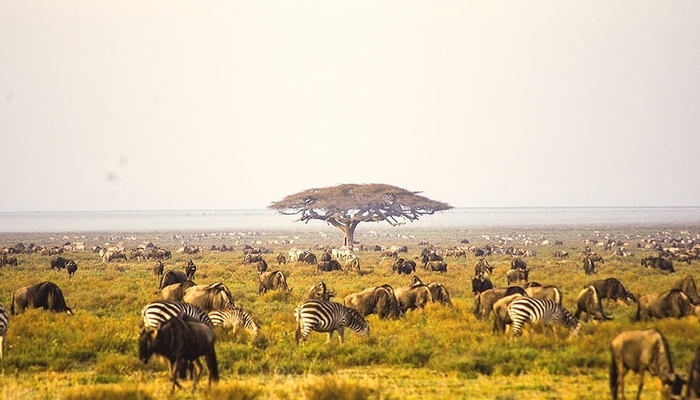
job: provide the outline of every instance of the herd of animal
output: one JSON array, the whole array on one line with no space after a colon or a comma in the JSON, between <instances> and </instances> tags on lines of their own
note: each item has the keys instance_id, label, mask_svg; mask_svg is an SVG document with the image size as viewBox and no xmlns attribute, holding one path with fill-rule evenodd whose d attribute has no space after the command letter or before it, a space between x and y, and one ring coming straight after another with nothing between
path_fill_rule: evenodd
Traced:
<instances>
[{"instance_id":1,"label":"herd of animal","mask_svg":"<svg viewBox=\"0 0 700 400\"><path fill-rule=\"evenodd\" d=\"M200 359L204 358L211 384L219 379L215 347L215 326L233 330L245 329L255 338L261 327L242 307L236 307L230 290L222 281L200 286L193 281L198 267L190 259L181 270L164 270L164 260L169 258L169 251L150 247L131 252L131 259L156 259L153 272L158 278L159 299L146 304L141 311L139 357L145 364L155 353L169 360L169 375L173 390L181 384L177 381L190 376L195 389L204 369ZM576 299L576 311L572 313L562 306L562 293L555 285L542 285L529 280L529 269L524 257L514 257L506 274L507 287L495 287L490 279L493 269L486 257L479 257L475 264L472 285L475 315L480 319L493 318L493 333L504 334L509 328L513 337L521 336L524 325L542 322L546 325L557 323L568 329L570 338L578 336L582 328L581 318L603 321L610 319L602 300L637 304L636 320L643 321L658 318L700 316L700 302L693 277L689 275L679 278L667 291L635 297L617 278L596 279L583 286ZM401 256L398 250L381 256L392 259L391 272L413 276L410 285L398 288L384 283L344 296L342 302L331 301L337 295L321 280L308 291L306 298L294 308L296 342L301 345L313 331L327 333L329 342L336 331L342 345L346 327L363 337L371 334L367 315L375 314L379 319L398 319L410 310L423 309L430 303L452 306L449 292L443 284L436 282L425 284L416 274L417 267L432 273L447 274L447 265L440 251L425 248L416 260ZM614 400L620 393L624 399L624 376L630 370L640 374L638 394L642 391L643 375L646 371L659 378L670 393L680 394L683 384L687 387L687 398L700 398L700 347L687 380L674 373L668 344L662 333L655 329L623 331L611 342L610 388ZM22 313L27 308L40 308L72 314L59 287L51 281L18 288L11 296L10 314ZM324 252L319 261L309 249L291 249L286 257L281 252L276 258L278 265L292 261L316 265L319 272L333 271L360 272L359 258L351 249L343 248L335 252ZM268 270L268 263L255 250L245 254L243 263L254 264L258 274L258 293L262 295L270 291L292 291L281 269ZM59 271L66 269L71 279L79 268L74 260L58 255L50 260L50 267ZM645 257L640 264L646 267L674 273L673 264L663 257ZM595 263L604 263L602 258L589 251L583 257L583 272L587 275L597 274ZM10 321L8 311L0 305L0 360L3 355L3 341ZM103 249L99 255L104 262L119 260L125 252ZM8 254L3 254L3 265L8 264Z\"/></svg>"}]
</instances>

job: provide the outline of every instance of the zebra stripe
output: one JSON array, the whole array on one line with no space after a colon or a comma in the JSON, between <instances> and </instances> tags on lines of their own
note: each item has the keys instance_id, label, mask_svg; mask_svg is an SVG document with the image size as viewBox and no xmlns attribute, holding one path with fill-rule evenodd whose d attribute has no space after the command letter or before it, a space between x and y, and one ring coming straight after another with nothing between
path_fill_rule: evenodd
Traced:
<instances>
[{"instance_id":1,"label":"zebra stripe","mask_svg":"<svg viewBox=\"0 0 700 400\"><path fill-rule=\"evenodd\" d=\"M202 310L195 306L188 303L165 300L156 300L146 305L141 312L142 317L141 324L142 328L149 327L158 328L166 321L174 317L188 317L207 325L213 327L212 321Z\"/></svg>"},{"instance_id":2,"label":"zebra stripe","mask_svg":"<svg viewBox=\"0 0 700 400\"><path fill-rule=\"evenodd\" d=\"M344 328L347 327L353 330L361 336L369 336L369 324L361 314L357 311L335 302L313 299L308 299L295 308L294 314L298 325L295 334L298 345L306 340L311 331L322 332L328 332L328 342L330 342L334 331L338 331L339 341L342 345L344 338Z\"/></svg>"},{"instance_id":3,"label":"zebra stripe","mask_svg":"<svg viewBox=\"0 0 700 400\"><path fill-rule=\"evenodd\" d=\"M4 358L3 357L4 338L6 334L7 330L9 326L9 315L4 307L0 306L0 359Z\"/></svg>"},{"instance_id":4,"label":"zebra stripe","mask_svg":"<svg viewBox=\"0 0 700 400\"><path fill-rule=\"evenodd\" d=\"M514 336L520 336L524 323L535 323L541 321L548 326L552 322L556 322L566 327L570 331L568 336L573 337L577 336L581 325L577 319L567 310L559 304L549 299L540 299L528 297L520 297L512 301L508 307L508 313L512 321L512 331Z\"/></svg>"},{"instance_id":5,"label":"zebra stripe","mask_svg":"<svg viewBox=\"0 0 700 400\"><path fill-rule=\"evenodd\" d=\"M220 326L226 329L230 329L234 332L241 328L246 329L254 338L258 334L260 327L257 323L247 312L243 311L242 307L237 308L219 309L210 311L208 315L214 326Z\"/></svg>"}]
</instances>

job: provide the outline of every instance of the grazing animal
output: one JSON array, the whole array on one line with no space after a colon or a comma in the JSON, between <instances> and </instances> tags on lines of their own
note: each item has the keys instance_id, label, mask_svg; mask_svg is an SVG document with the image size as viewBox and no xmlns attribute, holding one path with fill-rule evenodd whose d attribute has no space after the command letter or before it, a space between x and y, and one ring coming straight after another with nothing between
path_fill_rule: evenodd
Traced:
<instances>
[{"instance_id":1,"label":"grazing animal","mask_svg":"<svg viewBox=\"0 0 700 400\"><path fill-rule=\"evenodd\" d=\"M164 272L164 264L161 259L158 259L155 263L152 269L153 274L158 277L162 277L162 276Z\"/></svg>"},{"instance_id":2,"label":"grazing animal","mask_svg":"<svg viewBox=\"0 0 700 400\"><path fill-rule=\"evenodd\" d=\"M3 357L4 341L9 325L9 316L6 309L0 305L0 361Z\"/></svg>"},{"instance_id":3,"label":"grazing animal","mask_svg":"<svg viewBox=\"0 0 700 400\"><path fill-rule=\"evenodd\" d=\"M644 375L647 370L653 376L659 377L663 387L661 393L665 392L667 399L669 390L675 395L679 395L685 381L678 375L674 373L669 345L664 336L657 329L622 331L611 342L611 359L609 379L610 388L613 400L617 399L619 394L624 400L624 377L630 369L640 375L636 399L640 399L644 381Z\"/></svg>"},{"instance_id":4,"label":"grazing animal","mask_svg":"<svg viewBox=\"0 0 700 400\"><path fill-rule=\"evenodd\" d=\"M425 265L425 269L432 272L447 273L447 264L443 261L438 260L434 261L428 261Z\"/></svg>"},{"instance_id":5,"label":"grazing animal","mask_svg":"<svg viewBox=\"0 0 700 400\"><path fill-rule=\"evenodd\" d=\"M268 292L274 290L288 292L292 290L287 286L286 278L283 272L279 270L269 271L262 273L258 275L259 281L259 294L261 295Z\"/></svg>"},{"instance_id":6,"label":"grazing animal","mask_svg":"<svg viewBox=\"0 0 700 400\"><path fill-rule=\"evenodd\" d=\"M549 299L539 299L527 297L521 297L513 300L508 306L508 314L512 322L512 332L514 337L520 336L522 328L525 323L535 323L541 321L546 325L551 325L552 322L556 322L566 327L569 331L569 337L574 337L578 336L581 324L571 313L559 304ZM555 335L554 326L551 327Z\"/></svg>"},{"instance_id":7,"label":"grazing animal","mask_svg":"<svg viewBox=\"0 0 700 400\"><path fill-rule=\"evenodd\" d=\"M322 261L317 264L317 270L321 272L340 271L342 270L341 266L338 260L333 259L329 261Z\"/></svg>"},{"instance_id":8,"label":"grazing animal","mask_svg":"<svg viewBox=\"0 0 700 400\"><path fill-rule=\"evenodd\" d=\"M208 315L214 326L220 326L225 329L229 329L235 333L241 329L245 329L254 338L258 335L260 328L259 324L240 306L234 308L211 310Z\"/></svg>"},{"instance_id":9,"label":"grazing animal","mask_svg":"<svg viewBox=\"0 0 700 400\"><path fill-rule=\"evenodd\" d=\"M51 269L55 269L60 272L61 269L63 269L67 268L68 263L74 261L60 256L52 259L51 259L50 263L50 267Z\"/></svg>"},{"instance_id":10,"label":"grazing animal","mask_svg":"<svg viewBox=\"0 0 700 400\"><path fill-rule=\"evenodd\" d=\"M188 280L170 285L169 285L161 290L161 295L163 299L173 301L183 301L183 297L186 290L196 285L194 281Z\"/></svg>"},{"instance_id":11,"label":"grazing animal","mask_svg":"<svg viewBox=\"0 0 700 400\"><path fill-rule=\"evenodd\" d=\"M687 295L683 292L677 289L673 289L665 292L648 294L640 297L638 303L638 307L636 317L636 321L646 321L652 318L658 319L671 317L676 318L680 318L691 315L700 316L700 306L693 305Z\"/></svg>"},{"instance_id":12,"label":"grazing animal","mask_svg":"<svg viewBox=\"0 0 700 400\"><path fill-rule=\"evenodd\" d=\"M196 285L185 290L182 301L192 304L198 307L205 313L216 309L234 308L234 301L230 289L223 283L218 282L208 285Z\"/></svg>"},{"instance_id":13,"label":"grazing animal","mask_svg":"<svg viewBox=\"0 0 700 400\"><path fill-rule=\"evenodd\" d=\"M276 258L278 265L286 264L287 260L283 253L279 253Z\"/></svg>"},{"instance_id":14,"label":"grazing animal","mask_svg":"<svg viewBox=\"0 0 700 400\"><path fill-rule=\"evenodd\" d=\"M493 283L484 273L480 273L472 278L472 294L477 295L480 293L493 288Z\"/></svg>"},{"instance_id":15,"label":"grazing animal","mask_svg":"<svg viewBox=\"0 0 700 400\"><path fill-rule=\"evenodd\" d=\"M696 285L694 279L691 275L688 275L683 278L677 280L672 284L671 289L675 289L680 290L686 294L690 300L693 305L700 305L700 298L698 295Z\"/></svg>"},{"instance_id":16,"label":"grazing animal","mask_svg":"<svg viewBox=\"0 0 700 400\"><path fill-rule=\"evenodd\" d=\"M424 309L426 305L434 301L433 300L432 295L427 285L413 285L411 286L394 288L394 294L401 308L405 311L413 309Z\"/></svg>"},{"instance_id":17,"label":"grazing animal","mask_svg":"<svg viewBox=\"0 0 700 400\"><path fill-rule=\"evenodd\" d=\"M77 271L78 267L76 263L72 260L69 260L69 261L66 266L66 269L68 273L69 278L72 278L75 274Z\"/></svg>"},{"instance_id":18,"label":"grazing animal","mask_svg":"<svg viewBox=\"0 0 700 400\"><path fill-rule=\"evenodd\" d=\"M395 272L400 275L403 274L408 275L415 272L416 268L416 262L412 260L406 260L403 258L398 258L394 263L392 269Z\"/></svg>"},{"instance_id":19,"label":"grazing animal","mask_svg":"<svg viewBox=\"0 0 700 400\"><path fill-rule=\"evenodd\" d=\"M587 257L583 259L583 265L584 273L587 275L596 274L597 272L595 268L595 264L594 260L588 257Z\"/></svg>"},{"instance_id":20,"label":"grazing animal","mask_svg":"<svg viewBox=\"0 0 700 400\"><path fill-rule=\"evenodd\" d=\"M527 296L527 294L523 288L519 286L508 286L510 287L496 288L487 290L475 296L475 306L474 313L478 319L483 319L488 317L491 312L495 302L504 297L514 294L519 294L523 296Z\"/></svg>"},{"instance_id":21,"label":"grazing animal","mask_svg":"<svg viewBox=\"0 0 700 400\"><path fill-rule=\"evenodd\" d=\"M1 255L0 256L0 267L4 266L5 265L9 265L18 266L18 262L17 257L6 255L8 254L3 254Z\"/></svg>"},{"instance_id":22,"label":"grazing animal","mask_svg":"<svg viewBox=\"0 0 700 400\"><path fill-rule=\"evenodd\" d=\"M506 325L513 323L508 313L508 305L516 298L524 296L516 293L499 299L493 304L492 309L494 315L494 319L492 331L494 333L500 334L505 333Z\"/></svg>"},{"instance_id":23,"label":"grazing animal","mask_svg":"<svg viewBox=\"0 0 700 400\"><path fill-rule=\"evenodd\" d=\"M335 291L328 290L327 286L324 281L320 281L310 289L307 294L307 299L316 299L328 301L330 300L330 298L336 295Z\"/></svg>"},{"instance_id":24,"label":"grazing animal","mask_svg":"<svg viewBox=\"0 0 700 400\"><path fill-rule=\"evenodd\" d=\"M577 309L574 315L579 320L581 313L585 312L587 315L587 319L592 318L595 320L611 320L603 310L600 296L598 291L595 286L589 286L580 291L577 297Z\"/></svg>"},{"instance_id":25,"label":"grazing animal","mask_svg":"<svg viewBox=\"0 0 700 400\"><path fill-rule=\"evenodd\" d=\"M355 257L345 260L344 267L344 271L349 271L360 272L360 262L359 258Z\"/></svg>"},{"instance_id":26,"label":"grazing animal","mask_svg":"<svg viewBox=\"0 0 700 400\"><path fill-rule=\"evenodd\" d=\"M521 258L514 258L511 262L511 269L518 269L525 270L527 269L527 265L525 261Z\"/></svg>"},{"instance_id":27,"label":"grazing animal","mask_svg":"<svg viewBox=\"0 0 700 400\"><path fill-rule=\"evenodd\" d=\"M511 269L506 272L507 284L510 285L514 283L523 282L527 282L529 277L529 270L525 269L526 270L520 269Z\"/></svg>"},{"instance_id":28,"label":"grazing animal","mask_svg":"<svg viewBox=\"0 0 700 400\"><path fill-rule=\"evenodd\" d=\"M340 345L344 340L344 329L347 327L353 330L361 336L368 336L370 331L370 325L363 316L356 310L337 303L323 300L307 299L295 308L294 315L297 322L297 328L295 332L295 337L298 345L306 340L311 331L322 332L328 332L328 338L327 343L331 341L333 332L337 331Z\"/></svg>"},{"instance_id":29,"label":"grazing animal","mask_svg":"<svg viewBox=\"0 0 700 400\"><path fill-rule=\"evenodd\" d=\"M259 274L267 271L268 270L268 266L267 262L263 259L260 259L262 260L256 262L256 269Z\"/></svg>"},{"instance_id":30,"label":"grazing animal","mask_svg":"<svg viewBox=\"0 0 700 400\"><path fill-rule=\"evenodd\" d=\"M670 273L676 273L674 268L673 263L670 259L668 259L661 257L650 257L652 256L641 259L641 264L647 268L652 267Z\"/></svg>"},{"instance_id":31,"label":"grazing animal","mask_svg":"<svg viewBox=\"0 0 700 400\"><path fill-rule=\"evenodd\" d=\"M615 278L606 278L608 279L595 280L585 285L584 288L591 286L594 286L597 290L601 299L607 299L606 305L609 305L609 300L622 301L628 305L632 302L637 302L636 297L631 292L627 291L620 281Z\"/></svg>"},{"instance_id":32,"label":"grazing animal","mask_svg":"<svg viewBox=\"0 0 700 400\"><path fill-rule=\"evenodd\" d=\"M73 315L72 309L67 306L61 289L53 282L46 281L38 284L24 287L19 289L12 294L11 305L11 312L14 316L17 313L23 313L27 307L48 309L53 312L66 312L70 315ZM16 313L15 304L18 308Z\"/></svg>"},{"instance_id":33,"label":"grazing animal","mask_svg":"<svg viewBox=\"0 0 700 400\"><path fill-rule=\"evenodd\" d=\"M492 274L494 268L491 266L485 258L480 258L475 265L474 270L475 275L483 274L487 275Z\"/></svg>"},{"instance_id":34,"label":"grazing animal","mask_svg":"<svg viewBox=\"0 0 700 400\"><path fill-rule=\"evenodd\" d=\"M168 359L170 376L172 383L171 393L178 387L182 388L177 379L179 367L187 363L192 363L195 367L193 378L193 392L195 390L203 368L198 358L204 356L209 374L209 384L219 381L219 376L215 350L215 335L211 327L196 321L184 319L176 316L163 323L159 328L144 328L141 332L139 339L139 358L145 365L153 354L158 354Z\"/></svg>"},{"instance_id":35,"label":"grazing animal","mask_svg":"<svg viewBox=\"0 0 700 400\"><path fill-rule=\"evenodd\" d=\"M214 327L211 319L200 309L196 306L188 303L163 300L156 300L149 303L142 308L140 326L143 328L154 328L158 329L163 323L174 317L186 317L197 321L209 326Z\"/></svg>"},{"instance_id":36,"label":"grazing animal","mask_svg":"<svg viewBox=\"0 0 700 400\"><path fill-rule=\"evenodd\" d=\"M180 283L184 282L188 280L193 280L193 277L189 277L185 272L173 270L169 270L162 275L158 289L161 290L166 287L173 284Z\"/></svg>"},{"instance_id":37,"label":"grazing animal","mask_svg":"<svg viewBox=\"0 0 700 400\"><path fill-rule=\"evenodd\" d=\"M525 290L528 296L530 297L542 299L549 299L560 305L562 304L562 295L560 290L556 286L550 285L545 286L528 286Z\"/></svg>"},{"instance_id":38,"label":"grazing animal","mask_svg":"<svg viewBox=\"0 0 700 400\"><path fill-rule=\"evenodd\" d=\"M452 306L451 300L449 292L445 286L441 284L436 282L432 282L427 285L431 293L432 298L434 302L440 303L447 306Z\"/></svg>"},{"instance_id":39,"label":"grazing animal","mask_svg":"<svg viewBox=\"0 0 700 400\"><path fill-rule=\"evenodd\" d=\"M377 314L380 319L387 319L385 318L396 319L402 317L404 313L399 304L395 296L393 289L390 285L386 284L385 285L368 288L362 291L348 295L344 298L344 305L357 310L364 316L371 314Z\"/></svg>"}]
</instances>

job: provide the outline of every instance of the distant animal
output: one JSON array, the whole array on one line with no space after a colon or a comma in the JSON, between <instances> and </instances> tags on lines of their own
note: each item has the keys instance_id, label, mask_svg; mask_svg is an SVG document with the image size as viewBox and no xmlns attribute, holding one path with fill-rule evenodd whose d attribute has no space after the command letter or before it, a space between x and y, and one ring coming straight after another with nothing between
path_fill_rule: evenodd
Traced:
<instances>
[{"instance_id":1,"label":"distant animal","mask_svg":"<svg viewBox=\"0 0 700 400\"><path fill-rule=\"evenodd\" d=\"M480 258L476 263L474 268L474 272L475 276L481 274L487 275L492 274L493 270L493 268L488 262L485 258Z\"/></svg>"},{"instance_id":2,"label":"distant animal","mask_svg":"<svg viewBox=\"0 0 700 400\"><path fill-rule=\"evenodd\" d=\"M662 385L662 398L668 398L668 391L675 395L680 395L685 380L674 372L669 345L664 336L656 329L624 331L613 338L610 348L611 358L609 380L612 399L616 400L620 394L624 400L624 378L628 371L633 371L639 374L639 381L636 399L640 398L644 381L644 375L647 370L652 375L660 378Z\"/></svg>"},{"instance_id":3,"label":"distant animal","mask_svg":"<svg viewBox=\"0 0 700 400\"><path fill-rule=\"evenodd\" d=\"M158 277L162 277L162 276L164 272L164 265L162 261L163 260L158 259L155 263L152 269L153 274Z\"/></svg>"},{"instance_id":4,"label":"distant animal","mask_svg":"<svg viewBox=\"0 0 700 400\"><path fill-rule=\"evenodd\" d=\"M8 255L9 254L4 254L4 253L0 255L0 267L7 265L18 266L18 262L17 257Z\"/></svg>"},{"instance_id":5,"label":"distant animal","mask_svg":"<svg viewBox=\"0 0 700 400\"><path fill-rule=\"evenodd\" d=\"M452 307L451 298L449 292L445 286L440 283L432 282L427 285L431 293L432 298L433 302Z\"/></svg>"},{"instance_id":6,"label":"distant animal","mask_svg":"<svg viewBox=\"0 0 700 400\"><path fill-rule=\"evenodd\" d=\"M674 268L673 263L670 259L668 259L661 257L646 257L641 260L641 264L647 268L651 267L670 273L676 273Z\"/></svg>"},{"instance_id":7,"label":"distant animal","mask_svg":"<svg viewBox=\"0 0 700 400\"><path fill-rule=\"evenodd\" d=\"M428 261L425 265L425 269L432 272L447 273L447 264L443 261Z\"/></svg>"},{"instance_id":8,"label":"distant animal","mask_svg":"<svg viewBox=\"0 0 700 400\"><path fill-rule=\"evenodd\" d=\"M472 292L475 296L480 293L493 288L493 283L484 273L480 273L473 277L472 278Z\"/></svg>"},{"instance_id":9,"label":"distant animal","mask_svg":"<svg viewBox=\"0 0 700 400\"><path fill-rule=\"evenodd\" d=\"M544 299L549 299L560 305L562 304L562 293L556 286L550 285L544 286L530 286L524 289L529 297Z\"/></svg>"},{"instance_id":10,"label":"distant animal","mask_svg":"<svg viewBox=\"0 0 700 400\"><path fill-rule=\"evenodd\" d=\"M403 258L397 258L393 264L392 269L395 272L400 275L403 274L408 275L415 272L416 268L416 263L412 260L406 260Z\"/></svg>"},{"instance_id":11,"label":"distant animal","mask_svg":"<svg viewBox=\"0 0 700 400\"><path fill-rule=\"evenodd\" d=\"M511 269L518 269L525 270L527 269L527 265L525 261L521 258L513 258L511 262Z\"/></svg>"},{"instance_id":12,"label":"distant animal","mask_svg":"<svg viewBox=\"0 0 700 400\"><path fill-rule=\"evenodd\" d=\"M285 275L282 271L278 270L264 272L258 275L259 285L259 294L261 295L273 290L287 292L291 291L287 284Z\"/></svg>"},{"instance_id":13,"label":"distant animal","mask_svg":"<svg viewBox=\"0 0 700 400\"><path fill-rule=\"evenodd\" d=\"M427 304L433 302L432 295L427 285L412 285L414 286L399 287L394 289L394 294L401 308L405 311L415 309L424 309Z\"/></svg>"},{"instance_id":14,"label":"distant animal","mask_svg":"<svg viewBox=\"0 0 700 400\"><path fill-rule=\"evenodd\" d=\"M69 260L69 261L66 266L66 269L68 273L69 278L72 278L75 274L77 271L78 267L76 263L72 260Z\"/></svg>"},{"instance_id":15,"label":"distant animal","mask_svg":"<svg viewBox=\"0 0 700 400\"><path fill-rule=\"evenodd\" d=\"M33 285L24 287L19 289L12 294L11 305L11 312L14 316L17 313L23 313L27 307L48 309L53 312L65 312L72 316L72 309L67 306L61 289L53 282L46 281ZM15 304L18 308L16 313Z\"/></svg>"},{"instance_id":16,"label":"distant animal","mask_svg":"<svg viewBox=\"0 0 700 400\"><path fill-rule=\"evenodd\" d=\"M182 301L185 294L186 290L196 285L195 281L187 280L186 281L169 285L164 288L160 291L163 299L173 301Z\"/></svg>"},{"instance_id":17,"label":"distant animal","mask_svg":"<svg viewBox=\"0 0 700 400\"><path fill-rule=\"evenodd\" d=\"M242 329L246 330L254 339L257 336L260 330L260 326L250 315L250 314L243 310L242 306L224 309L218 309L208 312L208 315L214 326L220 326L224 329L228 329L235 333Z\"/></svg>"},{"instance_id":18,"label":"distant animal","mask_svg":"<svg viewBox=\"0 0 700 400\"><path fill-rule=\"evenodd\" d=\"M331 297L335 296L336 292L328 289L324 281L320 281L310 289L307 294L307 299L317 299L322 300L329 301Z\"/></svg>"},{"instance_id":19,"label":"distant animal","mask_svg":"<svg viewBox=\"0 0 700 400\"><path fill-rule=\"evenodd\" d=\"M332 340L333 332L338 331L339 343L342 344L344 340L344 329L347 327L353 330L361 336L368 336L370 331L369 324L363 316L356 310L337 303L323 300L307 299L297 306L294 311L294 315L297 322L297 327L295 333L297 344L303 343L307 338L311 331L322 332L328 332L328 343Z\"/></svg>"},{"instance_id":20,"label":"distant animal","mask_svg":"<svg viewBox=\"0 0 700 400\"><path fill-rule=\"evenodd\" d=\"M377 314L380 319L396 319L402 317L404 313L399 304L395 296L393 289L390 285L385 284L381 286L373 287L368 288L360 292L353 293L344 297L344 305L357 310L364 316L371 314Z\"/></svg>"},{"instance_id":21,"label":"distant animal","mask_svg":"<svg viewBox=\"0 0 700 400\"><path fill-rule=\"evenodd\" d=\"M0 305L0 361L3 357L4 341L9 325L9 316L6 309Z\"/></svg>"},{"instance_id":22,"label":"distant animal","mask_svg":"<svg viewBox=\"0 0 700 400\"><path fill-rule=\"evenodd\" d=\"M317 264L317 270L321 272L339 271L343 271L342 270L341 266L338 260L333 259L329 261L322 261Z\"/></svg>"},{"instance_id":23,"label":"distant animal","mask_svg":"<svg viewBox=\"0 0 700 400\"><path fill-rule=\"evenodd\" d=\"M523 282L527 282L529 277L529 270L525 269L511 269L506 272L507 282L508 286L514 283Z\"/></svg>"},{"instance_id":24,"label":"distant animal","mask_svg":"<svg viewBox=\"0 0 700 400\"><path fill-rule=\"evenodd\" d=\"M343 270L346 271L360 272L360 259L356 257L355 257L347 259L344 263Z\"/></svg>"},{"instance_id":25,"label":"distant animal","mask_svg":"<svg viewBox=\"0 0 700 400\"><path fill-rule=\"evenodd\" d=\"M569 258L569 253L565 251L561 250L557 250L553 255L554 257L559 258Z\"/></svg>"},{"instance_id":26,"label":"distant animal","mask_svg":"<svg viewBox=\"0 0 700 400\"><path fill-rule=\"evenodd\" d=\"M636 321L646 321L652 318L680 318L691 315L700 316L700 306L696 306L692 304L688 296L683 292L677 289L673 289L665 292L648 294L640 297L638 303L638 307L636 317Z\"/></svg>"},{"instance_id":27,"label":"distant animal","mask_svg":"<svg viewBox=\"0 0 700 400\"><path fill-rule=\"evenodd\" d=\"M284 254L279 252L276 258L278 265L286 264L287 260Z\"/></svg>"},{"instance_id":28,"label":"distant animal","mask_svg":"<svg viewBox=\"0 0 700 400\"><path fill-rule=\"evenodd\" d=\"M610 319L603 309L601 299L598 291L596 287L591 285L580 291L577 297L577 309L574 315L579 320L582 313L586 313L588 319L592 318L599 321L610 320Z\"/></svg>"},{"instance_id":29,"label":"distant animal","mask_svg":"<svg viewBox=\"0 0 700 400\"><path fill-rule=\"evenodd\" d=\"M217 282L207 285L197 285L186 289L182 299L184 302L192 304L198 307L204 312L206 313L215 309L219 309L234 308L234 300L230 290L223 282Z\"/></svg>"},{"instance_id":30,"label":"distant animal","mask_svg":"<svg viewBox=\"0 0 700 400\"><path fill-rule=\"evenodd\" d=\"M694 279L691 275L688 275L683 278L677 280L672 284L671 289L676 289L681 291L685 293L688 297L693 305L700 305L700 298L698 295L696 285Z\"/></svg>"},{"instance_id":31,"label":"distant animal","mask_svg":"<svg viewBox=\"0 0 700 400\"><path fill-rule=\"evenodd\" d=\"M587 257L583 259L583 268L585 275L589 275L597 273L595 266L595 261L590 258Z\"/></svg>"},{"instance_id":32,"label":"distant animal","mask_svg":"<svg viewBox=\"0 0 700 400\"><path fill-rule=\"evenodd\" d=\"M172 383L171 392L181 386L177 380L178 370L181 365L191 362L195 367L193 377L193 391L195 390L203 368L199 358L204 356L209 374L209 384L219 381L219 376L215 350L215 335L211 327L196 321L182 318L175 316L164 323L158 328L144 328L141 332L139 339L139 358L145 365L154 353L168 359L170 376Z\"/></svg>"},{"instance_id":33,"label":"distant animal","mask_svg":"<svg viewBox=\"0 0 700 400\"><path fill-rule=\"evenodd\" d=\"M256 262L256 270L258 273L262 273L267 271L268 270L268 266L267 262L263 259L260 259L262 260Z\"/></svg>"},{"instance_id":34,"label":"distant animal","mask_svg":"<svg viewBox=\"0 0 700 400\"><path fill-rule=\"evenodd\" d=\"M475 296L475 303L474 314L479 319L484 319L488 317L492 311L493 306L495 302L504 297L514 294L519 294L523 296L527 296L526 292L522 287L516 286L507 286L509 287L495 288L484 291Z\"/></svg>"},{"instance_id":35,"label":"distant animal","mask_svg":"<svg viewBox=\"0 0 700 400\"><path fill-rule=\"evenodd\" d=\"M184 268L187 279L192 280L194 279L194 276L196 272L197 268L194 262L190 259L186 264Z\"/></svg>"},{"instance_id":36,"label":"distant animal","mask_svg":"<svg viewBox=\"0 0 700 400\"><path fill-rule=\"evenodd\" d=\"M512 322L512 332L514 337L520 336L522 328L525 323L529 323L533 324L541 321L546 325L551 325L552 321L558 323L566 327L569 331L569 337L573 337L578 336L581 324L571 313L562 306L551 300L547 299L539 299L527 297L520 297L513 300L508 306L508 314ZM555 335L554 326L551 327Z\"/></svg>"},{"instance_id":37,"label":"distant animal","mask_svg":"<svg viewBox=\"0 0 700 400\"><path fill-rule=\"evenodd\" d=\"M605 279L597 280L587 283L584 287L594 286L597 290L601 299L607 299L606 305L609 305L610 300L621 301L628 305L637 301L636 297L630 292L626 290L626 289L618 279L614 278L607 278Z\"/></svg>"},{"instance_id":38,"label":"distant animal","mask_svg":"<svg viewBox=\"0 0 700 400\"><path fill-rule=\"evenodd\" d=\"M50 267L51 269L55 269L60 272L61 269L66 269L69 263L69 262L73 262L73 260L58 256L50 260Z\"/></svg>"},{"instance_id":39,"label":"distant animal","mask_svg":"<svg viewBox=\"0 0 700 400\"><path fill-rule=\"evenodd\" d=\"M197 321L209 326L213 327L213 324L209 316L196 306L188 303L165 300L155 300L144 306L141 311L141 320L139 324L141 328L159 328L165 322L174 317L186 317Z\"/></svg>"}]
</instances>

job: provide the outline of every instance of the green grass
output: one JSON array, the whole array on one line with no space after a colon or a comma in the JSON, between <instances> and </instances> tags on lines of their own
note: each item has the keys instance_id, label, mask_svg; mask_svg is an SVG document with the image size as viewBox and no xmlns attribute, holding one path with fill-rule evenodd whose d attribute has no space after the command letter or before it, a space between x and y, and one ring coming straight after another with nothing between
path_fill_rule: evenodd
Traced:
<instances>
[{"instance_id":1,"label":"green grass","mask_svg":"<svg viewBox=\"0 0 700 400\"><path fill-rule=\"evenodd\" d=\"M339 244L341 240L290 231L269 233L265 236L205 237L196 242L191 236L189 242L206 248L202 254L188 256L175 253L165 268L180 269L190 257L197 265L196 283L225 282L236 299L263 327L257 339L217 330L217 352L222 382L208 389L205 382L196 394L191 394L189 381L175 394L177 398L281 399L440 398L606 398L610 340L622 330L657 327L668 337L677 371L686 374L700 335L700 326L695 318L679 320L654 320L643 324L632 321L637 306L610 305L614 321L586 324L579 338L569 339L560 329L557 340L537 327L527 328L523 337L516 340L491 334L491 322L475 319L470 284L476 257L448 258L448 274L430 274L419 268L417 273L424 282L438 281L449 289L455 307L432 304L423 311L410 312L401 320L389 321L370 316L371 336L363 339L348 329L344 345L338 345L337 336L327 345L325 334L313 332L304 346L295 345L293 307L304 298L308 289L321 279L337 292L336 302L352 292L386 283L396 287L408 285L410 277L391 274L389 260L380 260L377 252L360 252L363 274L337 272L319 273L314 267L294 263L281 266L293 292L258 295L256 270L243 262L242 245L260 240L275 252L265 257L271 268L278 268L273 256L292 247ZM156 298L157 279L151 273L152 261L102 263L97 255L88 251L63 254L79 263L75 278L49 269L49 256L19 254L19 267L0 267L0 302L9 309L11 293L19 287L50 280L58 284L76 315L55 314L36 309L11 317L4 358L0 363L0 397L53 399L130 398L155 399L170 398L166 365L153 360L144 366L137 358L139 309ZM537 257L527 258L531 280L558 286L564 294L564 305L574 312L574 299L585 283L593 279L615 276L637 295L666 290L675 279L687 275L700 276L700 262L676 265L678 274L666 275L639 266L640 257L654 252L639 250L634 258L614 258L596 248L606 259L597 276L585 277L578 255L586 238L594 238L593 228L511 227L433 231L417 229L381 230L379 238L356 237L367 244L407 245L410 252L402 257L417 258L421 239L442 247L458 246L464 237L475 243L496 243L496 236L519 234L563 241L572 258L563 260L552 258L555 246L526 246L538 250ZM661 231L700 230L696 227L614 227L600 234L630 235L630 248L649 235ZM136 240L122 240L128 249L148 240L175 251L180 243L166 233L135 233ZM0 246L12 246L18 242L54 245L63 241L49 239L49 234L1 234ZM496 286L505 286L510 257L499 255L489 257ZM235 253L206 251L213 244L237 242ZM649 378L643 398L658 398L658 382ZM93 233L84 238L87 247L107 241ZM294 245L273 243L281 236L296 237ZM634 378L628 377L628 391L633 389ZM527 248L523 243L513 242L514 247Z\"/></svg>"}]
</instances>

